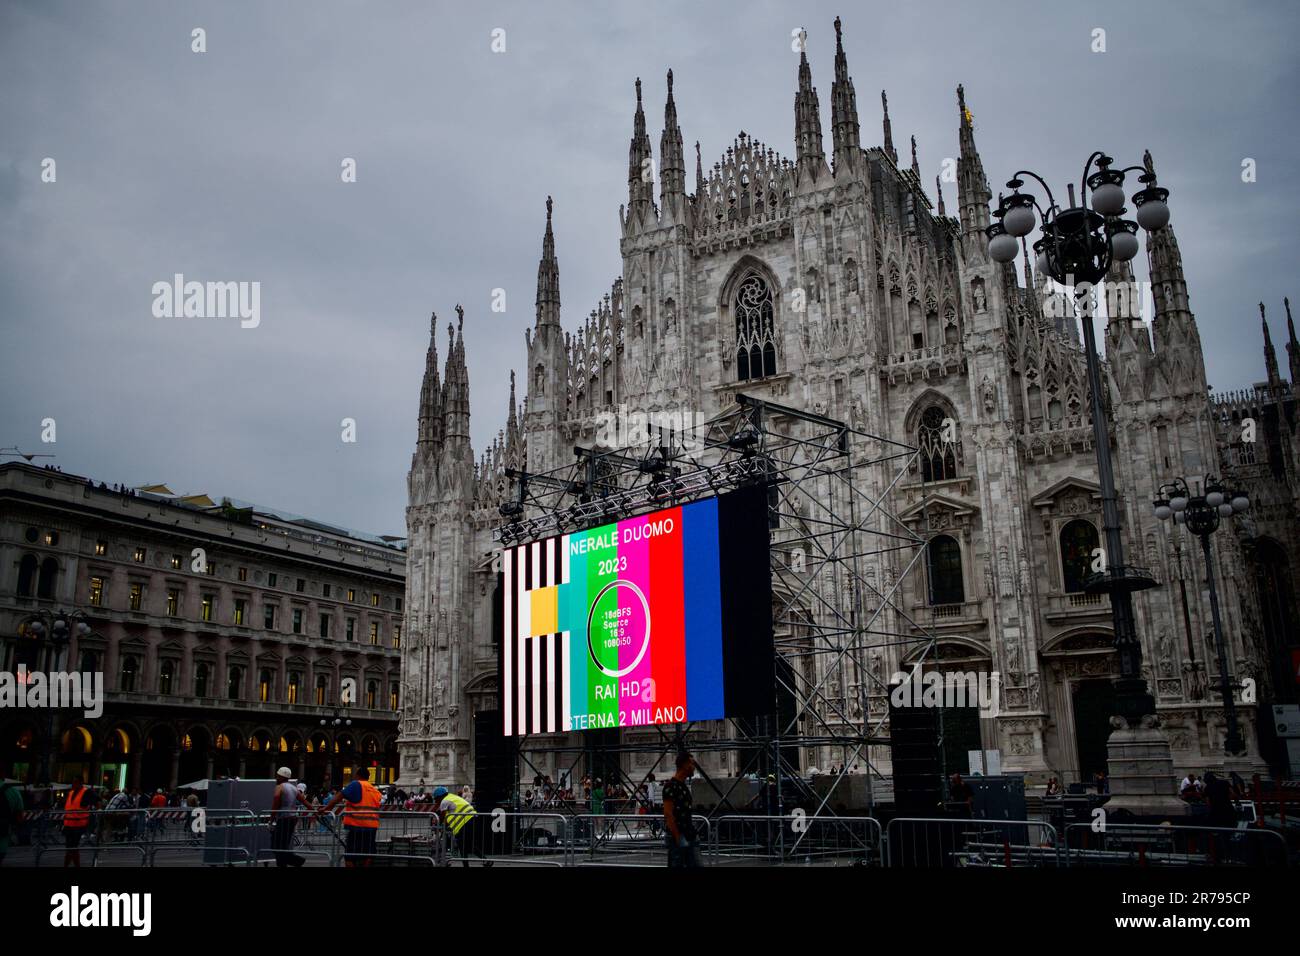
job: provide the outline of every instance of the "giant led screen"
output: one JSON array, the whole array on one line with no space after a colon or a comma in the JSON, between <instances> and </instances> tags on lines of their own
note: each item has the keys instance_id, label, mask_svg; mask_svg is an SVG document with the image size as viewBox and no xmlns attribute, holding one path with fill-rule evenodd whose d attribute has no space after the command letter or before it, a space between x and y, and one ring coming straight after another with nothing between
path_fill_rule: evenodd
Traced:
<instances>
[{"instance_id":1,"label":"giant led screen","mask_svg":"<svg viewBox=\"0 0 1300 956\"><path fill-rule=\"evenodd\" d=\"M502 552L500 666L504 734L519 735L667 724L772 713L774 694L769 537L766 494L762 488L748 488L582 531L509 547Z\"/></svg>"}]
</instances>

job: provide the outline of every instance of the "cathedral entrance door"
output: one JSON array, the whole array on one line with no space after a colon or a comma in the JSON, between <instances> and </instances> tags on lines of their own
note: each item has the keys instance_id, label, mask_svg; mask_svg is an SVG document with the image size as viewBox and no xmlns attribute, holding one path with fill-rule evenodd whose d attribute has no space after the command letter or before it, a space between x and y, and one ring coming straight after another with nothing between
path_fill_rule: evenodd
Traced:
<instances>
[{"instance_id":1,"label":"cathedral entrance door","mask_svg":"<svg viewBox=\"0 0 1300 956\"><path fill-rule=\"evenodd\" d=\"M1081 782L1092 782L1097 772L1105 772L1107 768L1107 741L1111 732L1110 719L1117 711L1116 696L1112 682L1107 679L1091 679L1078 682L1073 693L1073 704L1076 742Z\"/></svg>"}]
</instances>

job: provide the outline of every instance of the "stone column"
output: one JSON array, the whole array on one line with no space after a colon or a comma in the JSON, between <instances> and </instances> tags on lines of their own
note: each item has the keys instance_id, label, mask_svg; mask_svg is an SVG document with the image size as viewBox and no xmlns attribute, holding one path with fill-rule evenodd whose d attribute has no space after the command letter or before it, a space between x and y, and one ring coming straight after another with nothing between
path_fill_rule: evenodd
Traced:
<instances>
[{"instance_id":1,"label":"stone column","mask_svg":"<svg viewBox=\"0 0 1300 956\"><path fill-rule=\"evenodd\" d=\"M168 791L173 791L179 786L179 767L182 750L178 747L172 750L171 757L172 757L169 775Z\"/></svg>"}]
</instances>

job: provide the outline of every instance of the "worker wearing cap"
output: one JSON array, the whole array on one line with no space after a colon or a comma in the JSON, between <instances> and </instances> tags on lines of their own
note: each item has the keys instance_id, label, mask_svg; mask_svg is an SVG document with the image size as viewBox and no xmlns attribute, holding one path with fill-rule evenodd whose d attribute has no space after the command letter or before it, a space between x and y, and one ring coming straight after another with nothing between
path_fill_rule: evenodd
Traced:
<instances>
[{"instance_id":1,"label":"worker wearing cap","mask_svg":"<svg viewBox=\"0 0 1300 956\"><path fill-rule=\"evenodd\" d=\"M471 851L485 862L486 867L493 865L483 852L484 835L482 834L480 820L473 805L463 797L452 793L445 786L438 786L432 795L438 815L451 838L461 850L463 866L468 867L468 857Z\"/></svg>"},{"instance_id":2,"label":"worker wearing cap","mask_svg":"<svg viewBox=\"0 0 1300 956\"><path fill-rule=\"evenodd\" d=\"M369 769L360 765L354 770L354 780L339 792L318 812L318 816L331 812L339 802L346 801L347 805L343 817L343 825L346 833L345 866L369 866L373 855L376 851L376 839L379 822L379 808L382 802L382 794L369 780Z\"/></svg>"},{"instance_id":3,"label":"worker wearing cap","mask_svg":"<svg viewBox=\"0 0 1300 956\"><path fill-rule=\"evenodd\" d=\"M271 807L272 847L275 851L276 867L294 866L299 868L307 861L301 855L290 852L296 827L299 807L304 801L301 792L291 781L292 771L287 767L281 767L276 772L276 787Z\"/></svg>"}]
</instances>

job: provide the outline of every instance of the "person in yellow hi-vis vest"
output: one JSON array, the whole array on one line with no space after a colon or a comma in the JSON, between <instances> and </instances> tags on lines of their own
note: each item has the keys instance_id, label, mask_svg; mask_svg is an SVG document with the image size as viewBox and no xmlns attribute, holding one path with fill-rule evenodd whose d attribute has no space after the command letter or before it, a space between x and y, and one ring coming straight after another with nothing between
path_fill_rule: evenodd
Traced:
<instances>
[{"instance_id":1,"label":"person in yellow hi-vis vest","mask_svg":"<svg viewBox=\"0 0 1300 956\"><path fill-rule=\"evenodd\" d=\"M464 798L452 793L446 787L438 786L432 794L438 815L451 839L460 850L464 868L469 866L468 858L471 852L484 861L485 866L492 866L492 861L487 859L483 848L488 836L483 830L484 818L480 817L471 803ZM451 846L449 842L448 850L450 859Z\"/></svg>"}]
</instances>

